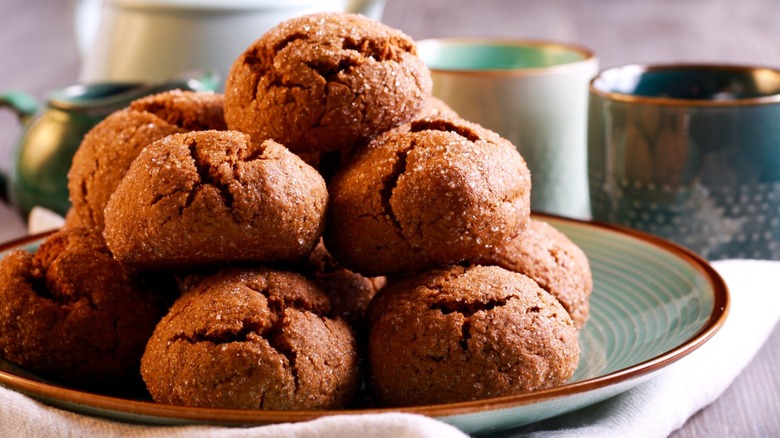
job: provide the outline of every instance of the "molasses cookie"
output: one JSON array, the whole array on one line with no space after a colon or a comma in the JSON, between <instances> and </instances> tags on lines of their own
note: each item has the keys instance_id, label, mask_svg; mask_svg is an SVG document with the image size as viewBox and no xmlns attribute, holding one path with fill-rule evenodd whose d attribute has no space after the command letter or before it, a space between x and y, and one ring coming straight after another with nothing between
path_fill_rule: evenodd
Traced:
<instances>
[{"instance_id":1,"label":"molasses cookie","mask_svg":"<svg viewBox=\"0 0 780 438\"><path fill-rule=\"evenodd\" d=\"M410 130L413 122L419 120L428 118L451 119L462 119L457 113L442 100L432 96L428 100L423 108L411 121L398 126L387 131L399 134L407 132Z\"/></svg>"},{"instance_id":2,"label":"molasses cookie","mask_svg":"<svg viewBox=\"0 0 780 438\"><path fill-rule=\"evenodd\" d=\"M410 120L423 108L431 92L432 84L429 71L417 54L413 40L402 32L360 15L337 13L317 13L288 20L273 28L248 47L234 62L227 78L225 88L225 115L229 128L248 133L257 144L269 138L279 142L295 152L330 151L349 147Z\"/></svg>"},{"instance_id":3,"label":"molasses cookie","mask_svg":"<svg viewBox=\"0 0 780 438\"><path fill-rule=\"evenodd\" d=\"M461 118L454 109L453 109L442 100L433 96L431 96L428 100L426 105L423 110L418 116L418 118L440 117L449 118Z\"/></svg>"},{"instance_id":4,"label":"molasses cookie","mask_svg":"<svg viewBox=\"0 0 780 438\"><path fill-rule=\"evenodd\" d=\"M344 166L353 156L365 146L365 143L359 143L349 147L345 147L338 151L322 152L301 152L297 153L306 163L317 169L326 181L329 182L340 167ZM434 97L430 97L427 102L424 108L415 116L414 120L430 117L459 118L456 112L439 99ZM407 122L388 131L400 133L410 130L411 122Z\"/></svg>"},{"instance_id":5,"label":"molasses cookie","mask_svg":"<svg viewBox=\"0 0 780 438\"><path fill-rule=\"evenodd\" d=\"M509 270L524 274L535 280L541 287L557 298L570 315L576 326L580 329L588 319L589 311L589 299L593 286L593 282L588 260L584 252L561 232L545 222L532 219L527 229L520 235L505 245L496 247L493 251L475 262L483 264L494 264Z\"/></svg>"},{"instance_id":6,"label":"molasses cookie","mask_svg":"<svg viewBox=\"0 0 780 438\"><path fill-rule=\"evenodd\" d=\"M222 408L289 410L342 408L355 397L360 384L356 343L348 324L340 318L332 318L327 297L302 275L265 269L231 268L201 280L184 293L158 325L148 344L142 360L141 373L149 391L155 401L175 405Z\"/></svg>"},{"instance_id":7,"label":"molasses cookie","mask_svg":"<svg viewBox=\"0 0 780 438\"><path fill-rule=\"evenodd\" d=\"M62 228L67 228L82 227L83 225L79 216L72 206L66 213L63 224Z\"/></svg>"},{"instance_id":8,"label":"molasses cookie","mask_svg":"<svg viewBox=\"0 0 780 438\"><path fill-rule=\"evenodd\" d=\"M196 92L175 90L143 98L131 103L128 109L118 111L110 115L88 132L74 155L68 177L68 187L71 204L83 225L102 229L104 225L104 209L110 197L132 162L145 146L168 135L192 130L215 129L225 129L222 95L206 92Z\"/></svg>"},{"instance_id":9,"label":"molasses cookie","mask_svg":"<svg viewBox=\"0 0 780 438\"><path fill-rule=\"evenodd\" d=\"M494 266L446 267L390 281L376 296L369 307L369 324L368 357L370 365L370 388L376 400L383 406L405 406L447 403L511 395L562 385L575 371L579 358L578 332L568 314L558 301L526 276Z\"/></svg>"},{"instance_id":10,"label":"molasses cookie","mask_svg":"<svg viewBox=\"0 0 780 438\"><path fill-rule=\"evenodd\" d=\"M281 145L272 141L250 146L249 136L233 131L195 131L188 133L171 135L146 147L132 164L109 201L105 211L105 237L109 248L118 260L134 266L158 269L174 268L240 261L298 261L306 258L317 244L323 231L327 196L326 184L317 172Z\"/></svg>"},{"instance_id":11,"label":"molasses cookie","mask_svg":"<svg viewBox=\"0 0 780 438\"><path fill-rule=\"evenodd\" d=\"M330 201L325 243L331 253L346 267L367 276L387 275L422 268L434 264L451 264L475 258L505 244L524 230L529 222L531 185L530 174L525 162L512 144L491 131L459 119L430 118L414 121L407 132L389 132L375 139L338 172L329 185Z\"/></svg>"},{"instance_id":12,"label":"molasses cookie","mask_svg":"<svg viewBox=\"0 0 780 438\"><path fill-rule=\"evenodd\" d=\"M143 389L139 373L140 359L148 339L172 300L167 297L177 289L172 279L140 273L114 260L97 231L74 227L55 232L45 240L34 255L22 250L11 251L0 262L0 350L6 359L41 375L61 383L106 392L128 391L133 384Z\"/></svg>"},{"instance_id":13,"label":"molasses cookie","mask_svg":"<svg viewBox=\"0 0 780 438\"><path fill-rule=\"evenodd\" d=\"M211 92L204 92L184 91L176 89L148 96L133 101L129 106L129 110L153 114L167 123L181 128L188 131L215 130L226 130L227 126L224 117L224 95Z\"/></svg>"},{"instance_id":14,"label":"molasses cookie","mask_svg":"<svg viewBox=\"0 0 780 438\"><path fill-rule=\"evenodd\" d=\"M304 272L305 276L315 283L319 288L325 292L329 299L333 308L334 314L341 316L355 329L360 329L363 325L365 313L371 300L386 283L386 277L365 277L342 266L327 250L322 242L311 253L308 261L305 265Z\"/></svg>"}]
</instances>

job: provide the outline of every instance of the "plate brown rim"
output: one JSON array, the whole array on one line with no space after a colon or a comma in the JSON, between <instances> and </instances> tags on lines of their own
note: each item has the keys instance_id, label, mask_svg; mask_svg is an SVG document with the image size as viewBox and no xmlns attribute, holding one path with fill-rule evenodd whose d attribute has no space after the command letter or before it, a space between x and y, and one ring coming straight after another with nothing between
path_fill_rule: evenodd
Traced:
<instances>
[{"instance_id":1,"label":"plate brown rim","mask_svg":"<svg viewBox=\"0 0 780 438\"><path fill-rule=\"evenodd\" d=\"M276 411L205 408L175 406L97 394L33 380L0 369L0 384L38 399L53 401L57 404L76 405L92 409L179 422L185 424L205 424L212 423L242 425L254 425L307 421L326 416L401 412L425 415L431 417L446 417L513 408L587 392L633 379L655 372L688 355L709 340L723 325L729 312L730 302L728 289L723 279L707 261L693 252L677 244L653 235L613 224L567 218L553 215L534 213L535 218L567 222L633 237L670 252L700 272L708 281L713 291L713 308L705 324L690 338L676 347L650 359L604 375L565 384L554 388L517 395L446 404L405 407L332 410ZM40 240L52 232L47 232L17 239L0 245L1 252Z\"/></svg>"}]
</instances>

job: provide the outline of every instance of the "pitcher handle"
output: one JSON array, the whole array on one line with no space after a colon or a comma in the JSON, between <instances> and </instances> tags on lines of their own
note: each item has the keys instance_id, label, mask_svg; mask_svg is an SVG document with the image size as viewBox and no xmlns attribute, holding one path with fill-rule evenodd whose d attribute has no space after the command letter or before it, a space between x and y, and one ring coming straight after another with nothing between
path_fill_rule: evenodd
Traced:
<instances>
[{"instance_id":1,"label":"pitcher handle","mask_svg":"<svg viewBox=\"0 0 780 438\"><path fill-rule=\"evenodd\" d=\"M17 91L6 92L0 93L0 109L7 108L14 112L23 126L31 121L33 117L37 112L39 105L38 101L32 96L26 93ZM8 176L3 173L4 169L0 167L0 200L7 203L8 201L8 188L7 184ZM3 160L10 160L12 157L0 157Z\"/></svg>"},{"instance_id":2,"label":"pitcher handle","mask_svg":"<svg viewBox=\"0 0 780 438\"><path fill-rule=\"evenodd\" d=\"M9 108L16 114L22 124L26 124L38 110L39 104L37 100L31 95L25 92L13 91L0 93L0 108Z\"/></svg>"}]
</instances>

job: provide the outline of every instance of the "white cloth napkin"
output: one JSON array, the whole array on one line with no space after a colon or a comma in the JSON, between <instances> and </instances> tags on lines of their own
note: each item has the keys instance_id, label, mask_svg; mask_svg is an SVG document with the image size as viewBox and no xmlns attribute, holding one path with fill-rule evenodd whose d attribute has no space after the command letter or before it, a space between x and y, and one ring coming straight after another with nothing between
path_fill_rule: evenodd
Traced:
<instances>
[{"instance_id":1,"label":"white cloth napkin","mask_svg":"<svg viewBox=\"0 0 780 438\"><path fill-rule=\"evenodd\" d=\"M28 234L36 234L61 228L65 224L65 219L61 216L54 212L38 206L32 208L28 217Z\"/></svg>"},{"instance_id":2,"label":"white cloth napkin","mask_svg":"<svg viewBox=\"0 0 780 438\"><path fill-rule=\"evenodd\" d=\"M751 260L731 260L712 263L728 284L732 300L730 314L722 329L707 343L651 380L627 392L582 410L514 431L504 432L500 436L557 437L624 437L629 436L664 437L683 425L690 416L713 401L725 390L759 350L780 318L780 262ZM431 437L466 437L464 433L442 422L422 416L402 413L334 416L308 422L243 428L228 428L209 426L154 427L128 424L76 414L45 405L13 391L0 387L0 421L4 435L20 437L76 436L135 437L194 437L258 438L284 436L289 437Z\"/></svg>"},{"instance_id":3,"label":"white cloth napkin","mask_svg":"<svg viewBox=\"0 0 780 438\"><path fill-rule=\"evenodd\" d=\"M720 396L747 365L765 342L780 318L780 261L728 260L712 262L713 266L725 280L730 290L731 311L723 327L709 342L670 367L657 377L625 393L568 415L537 424L532 430L526 429L523 436L534 437L562 436L567 437L664 437L682 426L688 418Z\"/></svg>"}]
</instances>

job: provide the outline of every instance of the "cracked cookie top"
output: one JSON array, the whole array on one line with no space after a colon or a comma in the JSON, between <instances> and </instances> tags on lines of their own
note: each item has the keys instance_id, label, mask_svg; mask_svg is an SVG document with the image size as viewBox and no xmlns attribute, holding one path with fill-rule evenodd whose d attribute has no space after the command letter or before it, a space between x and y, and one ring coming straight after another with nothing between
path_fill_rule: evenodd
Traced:
<instances>
[{"instance_id":1,"label":"cracked cookie top","mask_svg":"<svg viewBox=\"0 0 780 438\"><path fill-rule=\"evenodd\" d=\"M270 139L280 142L294 152L332 151L347 148L408 121L423 108L431 94L432 83L428 69L417 55L413 40L401 32L360 15L333 13L318 13L288 20L267 32L236 59L227 78L225 88L225 115L229 128L250 134L255 143Z\"/></svg>"},{"instance_id":2,"label":"cracked cookie top","mask_svg":"<svg viewBox=\"0 0 780 438\"><path fill-rule=\"evenodd\" d=\"M111 114L87 133L74 155L68 177L68 187L71 204L82 225L102 230L104 223L104 209L111 195L123 177L132 162L145 146L168 135L194 130L226 129L223 113L223 95L206 92L172 90L139 99L131 103L128 108Z\"/></svg>"},{"instance_id":3,"label":"cracked cookie top","mask_svg":"<svg viewBox=\"0 0 780 438\"><path fill-rule=\"evenodd\" d=\"M143 387L138 369L146 342L171 301L167 296L176 292L176 286L171 277L148 275L121 264L112 258L99 233L90 229L75 227L61 230L47 237L34 255L22 250L11 252L0 261L0 353L7 359L51 379L102 392L115 393Z\"/></svg>"},{"instance_id":4,"label":"cracked cookie top","mask_svg":"<svg viewBox=\"0 0 780 438\"><path fill-rule=\"evenodd\" d=\"M329 185L330 201L325 239L326 245L336 258L348 268L368 276L385 275L423 269L434 264L450 264L473 259L516 236L526 228L530 214L530 173L523 159L512 144L493 132L460 119L428 118L412 122L407 131L389 132L375 139L340 170Z\"/></svg>"},{"instance_id":5,"label":"cracked cookie top","mask_svg":"<svg viewBox=\"0 0 780 438\"><path fill-rule=\"evenodd\" d=\"M496 247L494 251L485 255L474 263L497 265L529 276L559 301L568 312L577 327L582 328L589 316L589 300L593 287L593 281L588 260L584 252L565 235L546 222L532 219L524 232L505 245Z\"/></svg>"},{"instance_id":6,"label":"cracked cookie top","mask_svg":"<svg viewBox=\"0 0 780 438\"><path fill-rule=\"evenodd\" d=\"M374 296L386 283L386 277L366 277L345 268L329 253L321 241L312 252L301 270L303 274L324 291L330 300L334 313L344 318L356 332L360 332L364 324L365 313L370 301Z\"/></svg>"},{"instance_id":7,"label":"cracked cookie top","mask_svg":"<svg viewBox=\"0 0 780 438\"><path fill-rule=\"evenodd\" d=\"M148 344L141 366L142 375L153 398L158 402L190 406L253 409L323 409L344 407L356 394L360 383L356 343L347 323L339 318L331 318L328 298L300 274L261 268L230 268L196 282L173 306L157 327Z\"/></svg>"},{"instance_id":8,"label":"cracked cookie top","mask_svg":"<svg viewBox=\"0 0 780 438\"><path fill-rule=\"evenodd\" d=\"M105 236L108 246L117 259L134 266L157 269L246 261L297 261L307 256L316 245L323 231L327 192L323 179L316 171L281 145L272 141L252 146L247 135L232 131L195 131L168 136L146 147L134 162L110 199L105 211Z\"/></svg>"},{"instance_id":9,"label":"cracked cookie top","mask_svg":"<svg viewBox=\"0 0 780 438\"><path fill-rule=\"evenodd\" d=\"M369 307L369 327L368 356L370 364L372 393L380 404L390 406L424 405L455 402L516 394L553 387L564 383L576 369L579 356L578 332L568 314L558 301L528 277L496 266L476 266L439 268L392 281L379 292Z\"/></svg>"}]
</instances>

